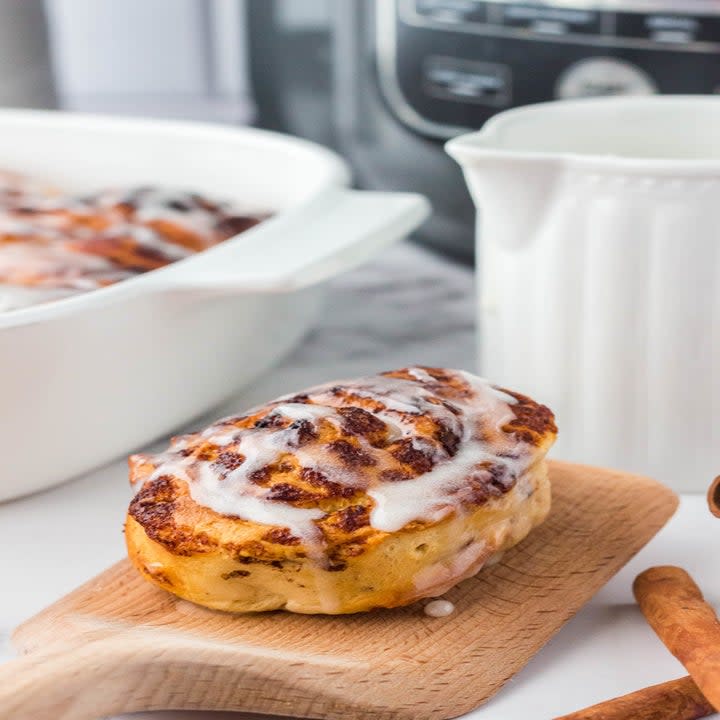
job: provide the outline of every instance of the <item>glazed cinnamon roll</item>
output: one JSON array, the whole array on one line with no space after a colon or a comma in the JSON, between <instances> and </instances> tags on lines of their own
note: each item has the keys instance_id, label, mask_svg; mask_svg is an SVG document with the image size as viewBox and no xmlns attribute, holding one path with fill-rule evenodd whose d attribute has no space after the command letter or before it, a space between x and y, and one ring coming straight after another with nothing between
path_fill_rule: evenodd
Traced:
<instances>
[{"instance_id":1,"label":"glazed cinnamon roll","mask_svg":"<svg viewBox=\"0 0 720 720\"><path fill-rule=\"evenodd\" d=\"M50 199L60 194L59 189L49 183L20 173L0 169L0 208L7 209L13 209L36 206L45 203Z\"/></svg>"},{"instance_id":2,"label":"glazed cinnamon roll","mask_svg":"<svg viewBox=\"0 0 720 720\"><path fill-rule=\"evenodd\" d=\"M130 457L131 481L137 491L129 507L125 531L130 559L146 579L181 597L210 608L238 612L284 609L295 612L337 614L400 606L441 593L474 574L499 553L519 542L548 515L551 494L544 457L557 436L552 411L528 398L461 371L417 367L312 388L222 420L201 431L175 438L164 453Z\"/></svg>"},{"instance_id":3,"label":"glazed cinnamon roll","mask_svg":"<svg viewBox=\"0 0 720 720\"><path fill-rule=\"evenodd\" d=\"M238 213L229 203L219 202L195 193L155 188L138 188L127 190L107 190L91 195L64 195L43 184L13 173L0 173L0 310L14 308L13 301L23 305L102 287L166 265L208 248L250 228L262 220L264 216Z\"/></svg>"}]
</instances>

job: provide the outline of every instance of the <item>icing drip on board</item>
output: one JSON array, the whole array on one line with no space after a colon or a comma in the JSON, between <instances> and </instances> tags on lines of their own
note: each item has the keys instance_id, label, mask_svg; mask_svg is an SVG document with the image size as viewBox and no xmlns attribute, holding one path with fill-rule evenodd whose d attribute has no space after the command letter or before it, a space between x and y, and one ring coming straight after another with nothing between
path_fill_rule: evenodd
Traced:
<instances>
[{"instance_id":1,"label":"icing drip on board","mask_svg":"<svg viewBox=\"0 0 720 720\"><path fill-rule=\"evenodd\" d=\"M424 607L424 613L430 617L437 618L446 617L450 615L455 611L455 607L453 603L446 600L438 599L430 602Z\"/></svg>"}]
</instances>

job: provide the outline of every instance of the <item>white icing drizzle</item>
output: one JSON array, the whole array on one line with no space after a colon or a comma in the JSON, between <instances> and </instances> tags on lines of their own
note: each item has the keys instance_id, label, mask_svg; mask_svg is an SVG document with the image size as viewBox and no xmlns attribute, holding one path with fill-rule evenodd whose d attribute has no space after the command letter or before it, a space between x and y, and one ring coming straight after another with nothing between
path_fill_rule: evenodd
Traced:
<instances>
[{"instance_id":1,"label":"white icing drizzle","mask_svg":"<svg viewBox=\"0 0 720 720\"><path fill-rule=\"evenodd\" d=\"M426 593L434 589L437 595L437 588L442 588L441 592L445 591L450 583L456 582L458 578L467 577L470 572L477 572L487 552L487 544L483 541L472 541L448 560L441 561L423 568L414 576L414 585L417 592Z\"/></svg>"},{"instance_id":2,"label":"white icing drizzle","mask_svg":"<svg viewBox=\"0 0 720 720\"><path fill-rule=\"evenodd\" d=\"M193 234L207 246L217 241L214 236L217 231L219 221L232 216L261 217L263 213L237 208L226 202L218 202L181 189L148 187L128 191L120 189L105 191L89 199L90 204L110 209L120 204L124 204L130 208L131 221L140 225L151 226L161 223L168 223Z\"/></svg>"},{"instance_id":3,"label":"white icing drizzle","mask_svg":"<svg viewBox=\"0 0 720 720\"><path fill-rule=\"evenodd\" d=\"M408 371L409 374L416 379L422 382L433 382L434 378L425 370L422 368L409 368Z\"/></svg>"},{"instance_id":4,"label":"white icing drizzle","mask_svg":"<svg viewBox=\"0 0 720 720\"><path fill-rule=\"evenodd\" d=\"M326 407L318 405L313 405L305 403L286 403L275 406L273 412L277 413L294 420L316 420L320 418L326 418L332 420L336 415L334 408Z\"/></svg>"},{"instance_id":5,"label":"white icing drizzle","mask_svg":"<svg viewBox=\"0 0 720 720\"><path fill-rule=\"evenodd\" d=\"M29 237L37 236L40 231L46 237L54 239L59 239L60 235L51 228L45 228L39 229L37 225L24 220L13 214L0 214L0 234L4 235L20 237Z\"/></svg>"},{"instance_id":6,"label":"white icing drizzle","mask_svg":"<svg viewBox=\"0 0 720 720\"><path fill-rule=\"evenodd\" d=\"M42 180L12 171L0 170L0 200L3 207L15 207L42 204L50 204L59 193L57 189Z\"/></svg>"},{"instance_id":7,"label":"white icing drizzle","mask_svg":"<svg viewBox=\"0 0 720 720\"><path fill-rule=\"evenodd\" d=\"M487 450L485 444L469 439L462 446L451 462L438 463L432 470L413 479L395 483L383 483L368 490L368 495L374 500L375 505L371 513L371 524L377 529L391 532L396 531L415 520L437 521L451 512L458 503L454 496L467 483L467 479L477 464L484 461L495 462L497 457Z\"/></svg>"},{"instance_id":8,"label":"white icing drizzle","mask_svg":"<svg viewBox=\"0 0 720 720\"><path fill-rule=\"evenodd\" d=\"M214 484L209 484L216 489L214 493L206 487L205 492L201 493L204 502L220 513L250 519L260 524L273 525L289 528L293 535L301 538L311 546L317 543L317 530L312 521L321 518L324 513L319 509L297 508L286 503L278 502L268 502L266 498L266 489L259 487L255 488L255 493L246 492L229 498L227 493L219 492ZM203 482L203 475L209 472L207 464L200 474L199 483ZM197 482L190 487L198 487Z\"/></svg>"},{"instance_id":9,"label":"white icing drizzle","mask_svg":"<svg viewBox=\"0 0 720 720\"><path fill-rule=\"evenodd\" d=\"M446 617L450 615L455 611L455 607L453 603L447 600L441 599L436 599L425 605L424 612L427 616L437 618Z\"/></svg>"},{"instance_id":10,"label":"white icing drizzle","mask_svg":"<svg viewBox=\"0 0 720 720\"><path fill-rule=\"evenodd\" d=\"M458 452L450 461L438 463L429 471L413 479L398 483L382 483L368 490L368 495L373 498L375 505L371 513L371 524L377 529L392 532L398 530L414 520L437 521L457 507L462 499L461 490L467 483L467 478L478 465L484 462L505 465L512 474L519 475L521 464L510 459L498 457L498 453L508 448L491 447L486 441L476 439L476 428L473 422L462 422L462 434ZM515 417L509 404L515 402L512 397L494 388L486 381L468 373L460 372L462 376L475 391L473 400L464 403L454 402L466 415L483 417L496 431ZM422 382L432 382L433 378L420 368L412 368L409 373Z\"/></svg>"},{"instance_id":11,"label":"white icing drizzle","mask_svg":"<svg viewBox=\"0 0 720 720\"><path fill-rule=\"evenodd\" d=\"M378 390L373 390L367 387L361 386L355 387L350 383L349 388L359 397L376 401L384 405L387 410L414 415L420 414L417 401L413 402L407 395L407 385L403 385L408 382L391 378L383 378L381 386ZM386 415L386 410L379 410L377 416Z\"/></svg>"},{"instance_id":12,"label":"white icing drizzle","mask_svg":"<svg viewBox=\"0 0 720 720\"><path fill-rule=\"evenodd\" d=\"M218 424L207 429L201 435L214 444L224 447L234 444L241 438L238 450L245 458L240 467L221 476L211 462L199 461L190 456L184 458L176 452L187 447L187 441L184 437L166 453L152 458L157 465L149 480L153 480L164 475L171 475L186 482L195 501L220 513L250 520L263 524L285 527L310 546L317 544L318 531L313 521L323 517L323 512L318 509L297 508L287 504L268 500L268 490L250 481L251 474L276 461L285 448L285 435L295 431L289 429L268 433L261 430L242 431L236 428L222 430L222 421L220 434L215 434Z\"/></svg>"},{"instance_id":13,"label":"white icing drizzle","mask_svg":"<svg viewBox=\"0 0 720 720\"><path fill-rule=\"evenodd\" d=\"M149 223L156 221L169 222L185 228L199 235L210 235L214 230L218 220L217 214L197 207L184 211L173 210L161 202L143 203L138 209L135 215L136 222Z\"/></svg>"},{"instance_id":14,"label":"white icing drizzle","mask_svg":"<svg viewBox=\"0 0 720 720\"><path fill-rule=\"evenodd\" d=\"M0 245L0 275L5 276L15 274L32 276L66 274L96 273L100 271L118 269L112 263L105 258L99 256L74 252L62 243L56 242L8 242Z\"/></svg>"},{"instance_id":15,"label":"white icing drizzle","mask_svg":"<svg viewBox=\"0 0 720 720\"><path fill-rule=\"evenodd\" d=\"M32 306L37 304L49 302L78 294L81 291L73 289L34 287L28 287L4 284L0 283L0 312L19 309Z\"/></svg>"},{"instance_id":16,"label":"white icing drizzle","mask_svg":"<svg viewBox=\"0 0 720 720\"><path fill-rule=\"evenodd\" d=\"M220 513L263 524L285 527L312 548L317 542L319 534L315 522L325 514L320 509L295 507L271 497L272 489L253 481L252 474L290 455L304 468L320 471L331 482L364 490L375 503L369 516L372 527L391 533L414 521L435 521L468 505L469 477L474 473L489 473L488 468L500 469L510 481L521 478L532 459L532 447L501 428L515 417L511 405L515 400L482 379L461 371L444 371L468 384L467 398L439 394L440 384L422 367L409 370L414 380L378 376L322 385L305 392L307 402L296 402L293 395L281 397L257 427L242 429L232 425L232 417L222 420L199 433L203 440L244 458L232 470L223 470L216 462L183 455L191 436L180 437L165 454L147 458L154 467L151 479L170 474L188 483L193 500ZM301 424L309 423L316 431L320 423L328 422L341 426L344 419L339 409L353 405L350 399L338 396L335 385L344 393L378 403L372 414L390 427L395 438L410 438L413 447L432 455L433 468L412 479L382 481L381 470L394 460L385 449L372 446L364 436L356 435L363 452L371 457L379 478L368 485L368 475L343 466L341 459L318 444L307 450L298 441ZM414 422L427 415L456 434L459 444L453 457L438 442L418 436ZM273 416L281 416L293 422L285 427L273 427ZM474 546L466 551L469 556L483 550ZM247 413L248 418L260 411L259 407Z\"/></svg>"},{"instance_id":17,"label":"white icing drizzle","mask_svg":"<svg viewBox=\"0 0 720 720\"><path fill-rule=\"evenodd\" d=\"M125 223L126 224L120 224L103 233L104 236L109 238L126 237L130 237L141 246L158 252L170 261L176 261L187 257L194 253L187 248L164 239L161 235L147 227L134 225Z\"/></svg>"},{"instance_id":18,"label":"white icing drizzle","mask_svg":"<svg viewBox=\"0 0 720 720\"><path fill-rule=\"evenodd\" d=\"M108 190L89 196L66 196L42 182L15 173L0 171L0 286L0 312L58 299L78 291L90 291L134 276L151 266L174 262L223 240L233 229L233 218L236 227L243 228L244 222L237 223L237 216L260 219L261 215L241 212L227 203L219 203L189 192L163 188L143 188ZM135 243L126 260L110 259L111 251L100 250L104 241L120 240L109 244L122 250L128 236ZM154 262L145 263L149 256ZM49 291L34 290L41 287Z\"/></svg>"},{"instance_id":19,"label":"white icing drizzle","mask_svg":"<svg viewBox=\"0 0 720 720\"><path fill-rule=\"evenodd\" d=\"M119 267L106 258L89 254L74 252L61 242L22 241L16 242L0 243L0 311L20 308L66 297L81 291L89 291L104 285L122 280L134 274Z\"/></svg>"}]
</instances>

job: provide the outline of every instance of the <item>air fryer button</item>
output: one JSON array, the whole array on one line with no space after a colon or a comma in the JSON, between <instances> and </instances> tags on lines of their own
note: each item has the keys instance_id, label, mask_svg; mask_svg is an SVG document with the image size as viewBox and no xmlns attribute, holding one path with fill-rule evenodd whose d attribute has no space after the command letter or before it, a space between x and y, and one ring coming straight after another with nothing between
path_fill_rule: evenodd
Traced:
<instances>
[{"instance_id":1,"label":"air fryer button","mask_svg":"<svg viewBox=\"0 0 720 720\"><path fill-rule=\"evenodd\" d=\"M418 15L431 19L438 22L457 23L469 22L484 23L487 18L487 3L476 0L415 0L415 10Z\"/></svg>"},{"instance_id":2,"label":"air fryer button","mask_svg":"<svg viewBox=\"0 0 720 720\"><path fill-rule=\"evenodd\" d=\"M640 68L628 62L612 58L593 58L580 61L570 66L559 78L556 87L556 98L565 99L612 95L645 95L657 93L657 88L651 77Z\"/></svg>"},{"instance_id":3,"label":"air fryer button","mask_svg":"<svg viewBox=\"0 0 720 720\"><path fill-rule=\"evenodd\" d=\"M646 14L627 12L618 12L616 16L616 33L618 37L642 39L662 44L673 45L685 45L695 42L705 42L716 43L720 42L720 17L716 16L686 15L667 13L658 13Z\"/></svg>"},{"instance_id":4,"label":"air fryer button","mask_svg":"<svg viewBox=\"0 0 720 720\"><path fill-rule=\"evenodd\" d=\"M509 67L498 64L457 59L452 57L435 56L426 58L423 64L423 86L426 93L432 96L459 102L480 104L496 107L502 107L510 103L511 95L511 75Z\"/></svg>"},{"instance_id":5,"label":"air fryer button","mask_svg":"<svg viewBox=\"0 0 720 720\"><path fill-rule=\"evenodd\" d=\"M602 17L601 12L590 10L552 7L512 3L500 5L496 12L500 13L499 18L503 26L519 30L525 30L533 34L550 35L583 34L598 35L602 33Z\"/></svg>"}]
</instances>

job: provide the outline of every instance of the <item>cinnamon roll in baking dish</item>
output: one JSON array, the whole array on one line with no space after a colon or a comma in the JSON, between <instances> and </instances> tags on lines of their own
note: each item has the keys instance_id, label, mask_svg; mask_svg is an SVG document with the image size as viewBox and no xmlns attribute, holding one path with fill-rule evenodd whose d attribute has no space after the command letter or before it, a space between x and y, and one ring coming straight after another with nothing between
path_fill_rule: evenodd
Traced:
<instances>
[{"instance_id":1,"label":"cinnamon roll in baking dish","mask_svg":"<svg viewBox=\"0 0 720 720\"><path fill-rule=\"evenodd\" d=\"M127 190L108 190L84 196L62 194L57 190L18 174L0 172L0 311L96 289L166 265L212 246L248 229L260 221L262 216L238 213L230 206L195 193L153 188L135 188Z\"/></svg>"},{"instance_id":2,"label":"cinnamon roll in baking dish","mask_svg":"<svg viewBox=\"0 0 720 720\"><path fill-rule=\"evenodd\" d=\"M126 539L131 560L146 579L181 597L211 608L237 612L283 609L301 613L348 613L404 605L421 598L439 595L479 570L498 553L518 543L548 515L551 492L543 457L557 434L551 410L520 394L499 388L465 372L434 368L408 368L362 379L319 386L220 421L199 432L175 438L165 453L130 457L131 481L137 489L126 519Z\"/></svg>"}]
</instances>

